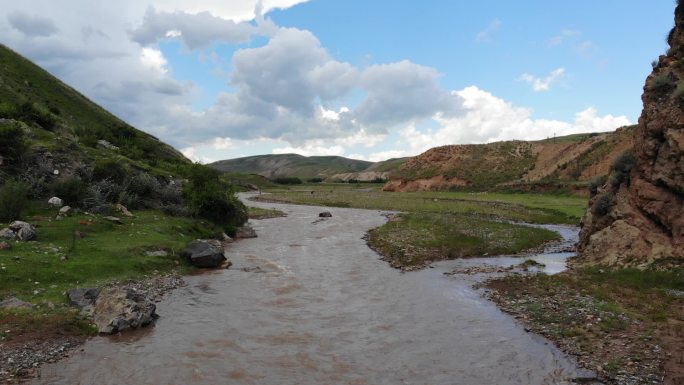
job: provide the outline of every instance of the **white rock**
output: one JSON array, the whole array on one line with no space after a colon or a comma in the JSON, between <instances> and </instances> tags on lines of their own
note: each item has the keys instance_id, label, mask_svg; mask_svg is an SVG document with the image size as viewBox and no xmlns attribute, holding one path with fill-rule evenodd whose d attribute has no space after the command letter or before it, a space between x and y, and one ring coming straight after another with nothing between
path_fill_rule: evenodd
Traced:
<instances>
[{"instance_id":1,"label":"white rock","mask_svg":"<svg viewBox=\"0 0 684 385\"><path fill-rule=\"evenodd\" d=\"M48 200L48 204L55 207L61 207L63 204L63 200L55 196L56 197L53 197Z\"/></svg>"}]
</instances>

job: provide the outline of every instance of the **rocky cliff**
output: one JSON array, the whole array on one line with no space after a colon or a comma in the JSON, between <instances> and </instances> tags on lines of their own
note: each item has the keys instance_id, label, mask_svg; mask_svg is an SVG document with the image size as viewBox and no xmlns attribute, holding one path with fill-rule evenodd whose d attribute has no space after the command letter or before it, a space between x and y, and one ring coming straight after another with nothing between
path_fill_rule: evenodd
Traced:
<instances>
[{"instance_id":1,"label":"rocky cliff","mask_svg":"<svg viewBox=\"0 0 684 385\"><path fill-rule=\"evenodd\" d=\"M684 5L678 5L675 11L675 26L668 36L669 51L660 57L645 84L642 98L643 108L635 134L633 153L626 153L616 161L608 181L590 201L590 206L584 217L579 247L581 254L576 263L587 265L598 264L644 267L652 265L661 266L680 264L684 261Z\"/></svg>"}]
</instances>

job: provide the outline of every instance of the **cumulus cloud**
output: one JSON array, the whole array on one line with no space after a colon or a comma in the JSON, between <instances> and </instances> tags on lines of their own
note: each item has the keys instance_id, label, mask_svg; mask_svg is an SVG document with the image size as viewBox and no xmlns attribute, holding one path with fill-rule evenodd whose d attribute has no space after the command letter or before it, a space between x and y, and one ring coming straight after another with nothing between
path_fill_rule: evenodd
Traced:
<instances>
[{"instance_id":1,"label":"cumulus cloud","mask_svg":"<svg viewBox=\"0 0 684 385\"><path fill-rule=\"evenodd\" d=\"M533 90L537 92L545 91L549 91L552 85L557 82L561 80L565 75L565 69L561 67L554 70L545 77L541 78L536 77L528 73L523 73L518 79L519 81L523 81L531 85Z\"/></svg>"},{"instance_id":2,"label":"cumulus cloud","mask_svg":"<svg viewBox=\"0 0 684 385\"><path fill-rule=\"evenodd\" d=\"M130 32L132 39L144 46L152 45L163 39L172 38L180 38L188 48L193 49L203 47L218 41L228 43L240 43L248 41L256 31L256 27L246 22L237 22L219 17L205 11L195 14L187 13L182 11L168 12L158 11L153 7L149 7L145 15L142 24Z\"/></svg>"},{"instance_id":3,"label":"cumulus cloud","mask_svg":"<svg viewBox=\"0 0 684 385\"><path fill-rule=\"evenodd\" d=\"M21 11L13 11L7 15L7 19L11 26L17 30L28 36L38 36L43 37L55 34L58 30L53 20L43 17L30 15Z\"/></svg>"}]
</instances>

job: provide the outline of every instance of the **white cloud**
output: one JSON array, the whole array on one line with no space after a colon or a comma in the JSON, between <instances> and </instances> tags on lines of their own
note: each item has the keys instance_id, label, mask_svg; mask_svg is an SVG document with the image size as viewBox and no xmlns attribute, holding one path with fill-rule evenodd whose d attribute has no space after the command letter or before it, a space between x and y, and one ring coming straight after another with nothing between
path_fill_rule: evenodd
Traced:
<instances>
[{"instance_id":1,"label":"white cloud","mask_svg":"<svg viewBox=\"0 0 684 385\"><path fill-rule=\"evenodd\" d=\"M569 38L580 35L581 33L580 31L568 29L562 29L558 35L554 36L547 40L547 44L550 46L556 46L560 45L564 42Z\"/></svg>"},{"instance_id":2,"label":"white cloud","mask_svg":"<svg viewBox=\"0 0 684 385\"><path fill-rule=\"evenodd\" d=\"M487 28L481 31L477 34L475 38L476 42L486 42L488 43L493 41L493 37L499 30L502 24L502 22L498 19L493 19L487 27Z\"/></svg>"},{"instance_id":3,"label":"white cloud","mask_svg":"<svg viewBox=\"0 0 684 385\"><path fill-rule=\"evenodd\" d=\"M19 11L12 11L7 16L7 20L13 28L28 36L43 37L49 36L54 34L59 31L52 19L39 16L35 16Z\"/></svg>"},{"instance_id":4,"label":"white cloud","mask_svg":"<svg viewBox=\"0 0 684 385\"><path fill-rule=\"evenodd\" d=\"M544 91L548 91L553 84L561 80L565 75L565 69L561 67L554 70L545 77L543 78L539 78L527 73L522 74L518 79L519 81L523 81L531 85L534 91L539 92Z\"/></svg>"},{"instance_id":5,"label":"white cloud","mask_svg":"<svg viewBox=\"0 0 684 385\"><path fill-rule=\"evenodd\" d=\"M216 161L216 159L212 159L212 158L197 154L198 150L197 148L193 147L187 147L180 150L182 154L192 161L204 164L211 163Z\"/></svg>"},{"instance_id":6,"label":"white cloud","mask_svg":"<svg viewBox=\"0 0 684 385\"><path fill-rule=\"evenodd\" d=\"M167 66L167 61L164 56L162 52L158 50L153 48L148 48L146 47L141 49L140 59L142 63L145 67L150 68L164 75L167 71L166 64Z\"/></svg>"},{"instance_id":7,"label":"white cloud","mask_svg":"<svg viewBox=\"0 0 684 385\"><path fill-rule=\"evenodd\" d=\"M575 45L575 51L581 56L586 58L590 58L594 53L598 52L599 48L593 41L589 40L585 40Z\"/></svg>"}]
</instances>

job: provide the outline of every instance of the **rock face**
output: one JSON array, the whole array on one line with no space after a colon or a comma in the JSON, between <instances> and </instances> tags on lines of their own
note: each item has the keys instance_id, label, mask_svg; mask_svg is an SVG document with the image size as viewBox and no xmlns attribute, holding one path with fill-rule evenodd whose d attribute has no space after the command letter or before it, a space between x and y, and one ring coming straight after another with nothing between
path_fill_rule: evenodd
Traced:
<instances>
[{"instance_id":1,"label":"rock face","mask_svg":"<svg viewBox=\"0 0 684 385\"><path fill-rule=\"evenodd\" d=\"M660 57L651 74L646 80L642 97L643 109L635 135L632 163L617 160L607 184L590 200L590 206L582 221L582 230L578 247L581 256L576 262L580 264L603 264L623 266L647 267L657 261L656 265L681 264L684 259L684 6L678 5L675 11L675 26L668 36L669 49L667 54Z\"/></svg>"},{"instance_id":2,"label":"rock face","mask_svg":"<svg viewBox=\"0 0 684 385\"><path fill-rule=\"evenodd\" d=\"M157 317L155 313L156 307L147 297L146 293L128 288L115 288L104 289L98 296L93 308L94 312L93 321L97 327L100 333L109 334L120 332L127 329L141 327L149 324Z\"/></svg>"},{"instance_id":3,"label":"rock face","mask_svg":"<svg viewBox=\"0 0 684 385\"><path fill-rule=\"evenodd\" d=\"M185 250L184 254L192 265L201 268L214 268L220 266L226 259L223 250L219 241L214 242L206 240L196 240L189 243Z\"/></svg>"}]
</instances>

